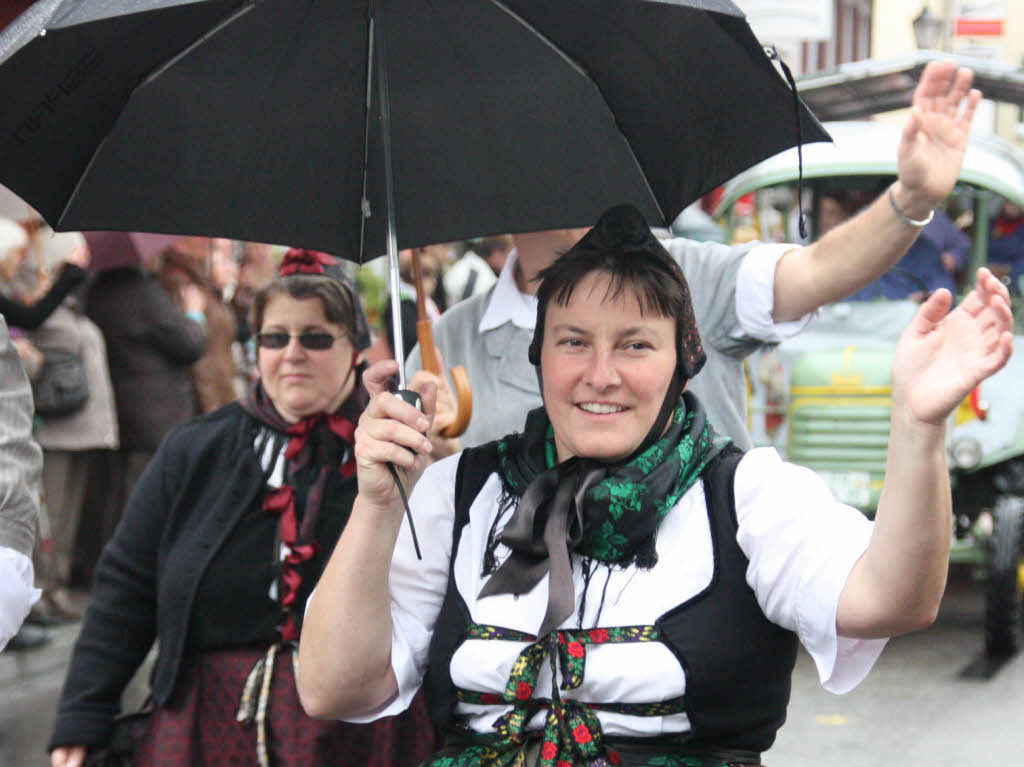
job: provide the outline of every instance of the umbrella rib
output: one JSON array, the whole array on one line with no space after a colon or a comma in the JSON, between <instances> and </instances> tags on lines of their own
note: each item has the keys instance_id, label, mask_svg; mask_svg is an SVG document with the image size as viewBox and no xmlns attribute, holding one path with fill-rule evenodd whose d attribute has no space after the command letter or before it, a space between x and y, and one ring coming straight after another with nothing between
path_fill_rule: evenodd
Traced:
<instances>
[{"instance_id":1,"label":"umbrella rib","mask_svg":"<svg viewBox=\"0 0 1024 767\"><path fill-rule=\"evenodd\" d=\"M375 16L370 15L368 23L367 58L365 100L363 170L361 205L360 235L358 257L359 263L363 263L367 220L371 214L368 196L369 156L369 148L372 114L372 93L374 58L374 38Z\"/></svg>"},{"instance_id":2,"label":"umbrella rib","mask_svg":"<svg viewBox=\"0 0 1024 767\"><path fill-rule=\"evenodd\" d=\"M661 224L668 226L668 220L658 198L651 187L646 172L635 153L632 145L621 129L614 113L601 90L583 67L536 27L500 0L488 0L496 7L533 34L545 45L561 58L585 80L590 85L600 98L623 140L630 157L638 170L644 186L648 193L649 198L658 212Z\"/></svg>"},{"instance_id":3,"label":"umbrella rib","mask_svg":"<svg viewBox=\"0 0 1024 767\"><path fill-rule=\"evenodd\" d=\"M143 87L164 71L229 24L233 23L236 19L249 12L256 6L254 0L249 0L246 5L231 12L213 27L187 46L180 52L152 72L136 86L125 100L125 105L129 102L136 91ZM68 197L59 216L57 224L60 226L73 202L76 198L84 182L101 153L118 121L114 120L105 137L99 142L88 163L79 176L74 188Z\"/></svg>"},{"instance_id":4,"label":"umbrella rib","mask_svg":"<svg viewBox=\"0 0 1024 767\"><path fill-rule=\"evenodd\" d=\"M198 47L242 16L249 13L255 6L254 0L249 0L245 5L233 11L213 27L207 31L177 54L155 69L138 85L139 89L158 77Z\"/></svg>"}]
</instances>

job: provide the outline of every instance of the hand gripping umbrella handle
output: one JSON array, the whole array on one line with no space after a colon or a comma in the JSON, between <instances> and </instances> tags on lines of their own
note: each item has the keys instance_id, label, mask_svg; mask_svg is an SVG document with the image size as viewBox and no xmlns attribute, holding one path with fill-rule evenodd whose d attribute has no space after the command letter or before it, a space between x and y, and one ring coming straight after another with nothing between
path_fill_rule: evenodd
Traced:
<instances>
[{"instance_id":1,"label":"hand gripping umbrella handle","mask_svg":"<svg viewBox=\"0 0 1024 767\"><path fill-rule=\"evenodd\" d=\"M436 349L432 332L432 324L426 313L426 300L423 284L419 253L414 251L412 259L416 294L417 312L417 338L420 348L423 369L439 377L442 373L437 361ZM456 415L454 421L441 431L442 436L449 438L461 436L467 429L471 418L473 405L472 392L467 371L463 366L457 366L450 369L454 387L454 392L456 399Z\"/></svg>"}]
</instances>

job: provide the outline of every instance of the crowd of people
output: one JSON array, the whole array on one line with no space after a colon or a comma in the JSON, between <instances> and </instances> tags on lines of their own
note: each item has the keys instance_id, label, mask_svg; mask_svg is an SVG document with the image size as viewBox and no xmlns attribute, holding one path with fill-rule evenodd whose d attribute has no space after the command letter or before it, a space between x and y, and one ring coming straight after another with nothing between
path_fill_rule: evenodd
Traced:
<instances>
[{"instance_id":1,"label":"crowd of people","mask_svg":"<svg viewBox=\"0 0 1024 767\"><path fill-rule=\"evenodd\" d=\"M338 257L292 247L272 257L265 247L196 237L159 241L118 232L60 239L60 254L40 260L32 243L59 241L41 225L12 222L0 309L12 327L10 345L0 347L0 422L12 424L10 454L20 498L17 533L0 532L0 558L31 581L31 510L45 521L36 551L37 620L77 618L67 598L79 556L91 588L48 746L53 767L128 764L304 767L355 762L376 767L758 765L784 719L797 645L809 651L827 690L849 691L867 675L888 638L933 621L945 582L951 515L944 433L946 416L973 386L1005 364L1012 347L1008 289L985 269L956 310L949 290L934 291L903 335L893 370L893 421L886 487L874 523L834 499L817 476L752 446L745 427L744 357L806 328L820 306L863 290L907 254L957 179L976 102L970 73L946 62L925 69L905 132L898 177L873 202L808 245L703 243L657 239L634 207L616 205L589 227L497 236L404 252L400 313L418 409L392 393L394 332L376 306L376 327ZM409 325L413 259L418 257L440 364L464 365L473 388L474 416L461 438L441 433L455 401L447 376L427 373ZM28 379L42 380L58 350L79 360L87 396L65 413L36 416L43 489L33 495L40 458L29 436ZM155 645L150 700L139 716L119 717L122 692Z\"/></svg>"},{"instance_id":2,"label":"crowd of people","mask_svg":"<svg viewBox=\"0 0 1024 767\"><path fill-rule=\"evenodd\" d=\"M32 214L18 221L0 220L0 276L0 307L36 396L34 438L43 451L39 542L34 551L35 576L42 593L21 632L12 639L14 648L36 647L47 642L46 627L82 617L68 595L71 585L88 585L102 546L110 539L130 491L168 430L198 414L214 410L236 399L250 375L239 328L247 307L234 300L246 294L238 288L238 266L231 242L199 238L157 238L159 252L147 251L147 238L107 232L54 233ZM70 389L77 380L81 394L64 402L50 402L49 391Z\"/></svg>"}]
</instances>

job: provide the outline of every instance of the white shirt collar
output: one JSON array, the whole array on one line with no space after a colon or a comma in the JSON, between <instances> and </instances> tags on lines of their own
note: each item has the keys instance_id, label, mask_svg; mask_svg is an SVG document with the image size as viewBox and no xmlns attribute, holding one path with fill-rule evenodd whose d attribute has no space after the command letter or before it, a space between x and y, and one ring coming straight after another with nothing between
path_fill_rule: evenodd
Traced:
<instances>
[{"instance_id":1,"label":"white shirt collar","mask_svg":"<svg viewBox=\"0 0 1024 767\"><path fill-rule=\"evenodd\" d=\"M533 330L535 326L537 305L536 296L522 293L517 287L514 275L517 254L514 248L510 253L502 269L478 328L480 332L492 330L508 322L528 330Z\"/></svg>"}]
</instances>

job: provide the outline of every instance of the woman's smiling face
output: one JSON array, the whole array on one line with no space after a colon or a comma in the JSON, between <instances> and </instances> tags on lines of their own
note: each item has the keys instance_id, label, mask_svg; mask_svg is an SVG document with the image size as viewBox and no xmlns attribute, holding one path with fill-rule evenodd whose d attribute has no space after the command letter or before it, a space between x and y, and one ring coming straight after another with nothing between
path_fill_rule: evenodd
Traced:
<instances>
[{"instance_id":1,"label":"woman's smiling face","mask_svg":"<svg viewBox=\"0 0 1024 767\"><path fill-rule=\"evenodd\" d=\"M611 297L609 275L593 271L575 286L570 299L565 306L553 301L547 306L541 357L544 404L553 427L559 462L576 455L612 463L627 457L638 448L656 420L676 367L676 325L674 319L644 310L634 291L626 284L617 296Z\"/></svg>"}]
</instances>

